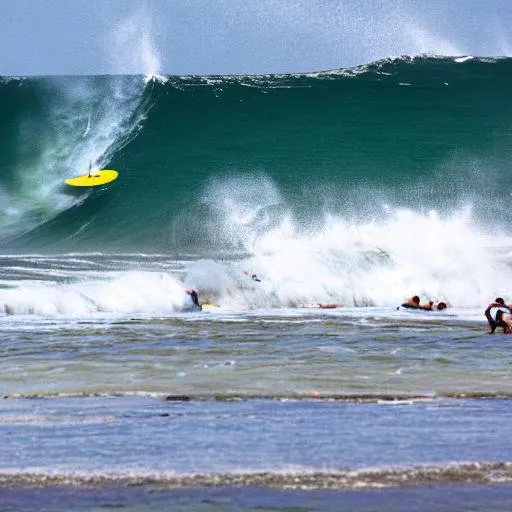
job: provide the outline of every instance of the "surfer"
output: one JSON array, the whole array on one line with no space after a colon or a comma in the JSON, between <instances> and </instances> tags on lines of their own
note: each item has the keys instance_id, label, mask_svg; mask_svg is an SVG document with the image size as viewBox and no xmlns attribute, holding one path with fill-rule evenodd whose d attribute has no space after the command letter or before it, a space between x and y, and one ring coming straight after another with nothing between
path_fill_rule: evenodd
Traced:
<instances>
[{"instance_id":1,"label":"surfer","mask_svg":"<svg viewBox=\"0 0 512 512\"><path fill-rule=\"evenodd\" d=\"M405 302L401 304L401 307L413 309L419 309L420 307L420 300L419 296L414 296L410 298Z\"/></svg>"},{"instance_id":2,"label":"surfer","mask_svg":"<svg viewBox=\"0 0 512 512\"><path fill-rule=\"evenodd\" d=\"M421 310L430 311L437 309L437 310L441 311L447 308L446 302L440 302L436 305L431 299L427 304L421 304L420 297L418 296L413 296L400 306L409 309L417 309Z\"/></svg>"},{"instance_id":3,"label":"surfer","mask_svg":"<svg viewBox=\"0 0 512 512\"><path fill-rule=\"evenodd\" d=\"M436 310L441 311L447 308L447 303L442 301L436 304L435 303L434 301L430 300L428 304L423 306L420 305L419 308L420 309L428 311L432 311Z\"/></svg>"},{"instance_id":4,"label":"surfer","mask_svg":"<svg viewBox=\"0 0 512 512\"><path fill-rule=\"evenodd\" d=\"M432 309L433 303L431 300L428 305L421 305L419 296L414 296L410 298L405 302L401 304L401 307L409 309L419 309L428 310Z\"/></svg>"},{"instance_id":5,"label":"surfer","mask_svg":"<svg viewBox=\"0 0 512 512\"><path fill-rule=\"evenodd\" d=\"M490 333L493 334L497 327L502 327L504 333L512 333L512 307L505 304L504 298L498 297L495 301L489 304L484 313L491 329ZM491 310L496 307L496 311L494 314L494 318Z\"/></svg>"},{"instance_id":6,"label":"surfer","mask_svg":"<svg viewBox=\"0 0 512 512\"><path fill-rule=\"evenodd\" d=\"M419 308L424 310L428 310L429 311L434 309L434 301L430 300L427 305L421 306L420 304Z\"/></svg>"},{"instance_id":7,"label":"surfer","mask_svg":"<svg viewBox=\"0 0 512 512\"><path fill-rule=\"evenodd\" d=\"M254 273L249 271L245 271L247 272L243 272L248 276L251 277L252 280L256 282L261 282L261 279Z\"/></svg>"},{"instance_id":8,"label":"surfer","mask_svg":"<svg viewBox=\"0 0 512 512\"><path fill-rule=\"evenodd\" d=\"M190 295L192 301L194 305L198 310L202 310L202 307L200 303L199 304L198 293L194 290L186 290L186 292L189 296Z\"/></svg>"}]
</instances>

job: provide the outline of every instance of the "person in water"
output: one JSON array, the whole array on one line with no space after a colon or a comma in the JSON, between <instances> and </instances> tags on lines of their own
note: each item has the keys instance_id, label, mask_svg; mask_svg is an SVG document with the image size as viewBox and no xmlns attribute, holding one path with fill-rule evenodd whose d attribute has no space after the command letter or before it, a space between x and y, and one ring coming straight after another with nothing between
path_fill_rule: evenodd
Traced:
<instances>
[{"instance_id":1,"label":"person in water","mask_svg":"<svg viewBox=\"0 0 512 512\"><path fill-rule=\"evenodd\" d=\"M507 313L500 311L496 314L497 319L498 317L499 319L500 325L501 327L502 325L504 334L512 334L512 313Z\"/></svg>"},{"instance_id":2,"label":"person in water","mask_svg":"<svg viewBox=\"0 0 512 512\"><path fill-rule=\"evenodd\" d=\"M420 310L421 309L429 311L434 310L434 301L429 301L427 305L420 306Z\"/></svg>"},{"instance_id":3,"label":"person in water","mask_svg":"<svg viewBox=\"0 0 512 512\"><path fill-rule=\"evenodd\" d=\"M431 299L427 305L423 306L420 305L419 309L427 310L428 311L432 311L436 310L441 311L447 308L447 306L446 302L442 302L442 301L436 304Z\"/></svg>"},{"instance_id":4,"label":"person in water","mask_svg":"<svg viewBox=\"0 0 512 512\"><path fill-rule=\"evenodd\" d=\"M261 282L261 280L255 273L248 271L246 271L245 274L250 277L251 277L252 280L256 282Z\"/></svg>"},{"instance_id":5,"label":"person in water","mask_svg":"<svg viewBox=\"0 0 512 512\"><path fill-rule=\"evenodd\" d=\"M405 308L412 309L431 309L432 306L429 302L429 306L421 305L419 296L414 296L410 298L404 303L400 306Z\"/></svg>"},{"instance_id":6,"label":"person in water","mask_svg":"<svg viewBox=\"0 0 512 512\"><path fill-rule=\"evenodd\" d=\"M400 306L409 309L416 309L428 311L437 310L441 311L447 308L446 302L440 302L436 305L431 299L426 305L422 305L419 296L413 296Z\"/></svg>"},{"instance_id":7,"label":"person in water","mask_svg":"<svg viewBox=\"0 0 512 512\"><path fill-rule=\"evenodd\" d=\"M186 290L186 292L189 296L190 295L192 301L194 305L197 309L202 310L202 307L200 303L199 302L198 293L194 290Z\"/></svg>"},{"instance_id":8,"label":"person in water","mask_svg":"<svg viewBox=\"0 0 512 512\"><path fill-rule=\"evenodd\" d=\"M504 333L512 333L512 307L505 304L504 298L498 297L495 301L489 304L484 313L491 329L490 333L493 334L497 327L502 327ZM490 311L494 308L498 308L493 317Z\"/></svg>"}]
</instances>

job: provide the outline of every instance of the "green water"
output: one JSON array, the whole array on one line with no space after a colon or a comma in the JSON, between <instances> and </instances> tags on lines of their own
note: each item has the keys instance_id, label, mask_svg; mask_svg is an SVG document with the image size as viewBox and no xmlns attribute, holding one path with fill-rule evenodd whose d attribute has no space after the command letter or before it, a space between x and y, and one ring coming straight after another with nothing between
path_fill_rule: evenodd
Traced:
<instances>
[{"instance_id":1,"label":"green water","mask_svg":"<svg viewBox=\"0 0 512 512\"><path fill-rule=\"evenodd\" d=\"M202 252L235 248L221 227L228 208L242 208L267 222L291 213L302 228L311 227L325 212L357 219L382 215L382 205L448 212L471 203L478 222L497 218L506 223L511 217L502 211L510 195L502 183L509 175L512 100L509 93L512 59L456 61L450 58L422 58L383 61L357 69L323 74L241 77L170 77L166 83L152 82L144 85L142 77L49 77L6 81L0 85L0 95L7 108L0 124L0 147L4 156L0 168L2 189L25 214L4 241L5 248L36 248L44 250L174 250ZM50 208L53 194L62 195L61 179L87 171L69 167L67 154L81 150L81 163L90 159L120 170L120 179L110 186L66 203L64 209ZM106 102L110 97L122 120L110 132L110 147L98 138L99 129L108 123ZM23 198L21 191L36 188L42 179L52 187L44 206L34 204L34 197ZM58 139L58 150L47 156ZM7 223L9 215L4 211L2 222ZM28 228L27 218L37 219ZM70 130L70 118L77 126ZM99 156L95 148L105 150Z\"/></svg>"}]
</instances>

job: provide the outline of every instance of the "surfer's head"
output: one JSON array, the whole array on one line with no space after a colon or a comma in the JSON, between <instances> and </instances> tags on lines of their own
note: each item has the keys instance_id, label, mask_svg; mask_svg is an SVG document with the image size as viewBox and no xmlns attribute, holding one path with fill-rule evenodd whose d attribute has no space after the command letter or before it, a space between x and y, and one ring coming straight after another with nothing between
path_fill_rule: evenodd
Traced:
<instances>
[{"instance_id":1,"label":"surfer's head","mask_svg":"<svg viewBox=\"0 0 512 512\"><path fill-rule=\"evenodd\" d=\"M505 302L503 298L499 297L495 299L495 303L503 305L505 305Z\"/></svg>"}]
</instances>

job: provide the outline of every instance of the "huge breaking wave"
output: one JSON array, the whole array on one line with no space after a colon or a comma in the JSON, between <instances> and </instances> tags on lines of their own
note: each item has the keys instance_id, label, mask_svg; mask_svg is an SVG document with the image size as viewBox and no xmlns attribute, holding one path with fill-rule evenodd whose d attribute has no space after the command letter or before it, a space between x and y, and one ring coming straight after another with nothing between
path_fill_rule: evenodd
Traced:
<instances>
[{"instance_id":1,"label":"huge breaking wave","mask_svg":"<svg viewBox=\"0 0 512 512\"><path fill-rule=\"evenodd\" d=\"M340 298L356 304L382 304L415 289L442 298L455 297L460 305L475 305L504 290L499 287L512 276L509 203L510 149L512 103L509 93L512 59L406 57L386 60L353 69L303 75L191 77L168 77L164 80L148 80L141 76L11 78L0 81L1 102L8 106L0 125L2 156L0 183L0 240L3 253L124 252L166 253L177 259L202 258L242 259L277 286L285 304L316 298ZM120 169L120 178L109 186L77 195L62 185L63 179L87 171L88 164ZM194 271L196 276L220 275L215 263Z\"/></svg>"}]
</instances>

